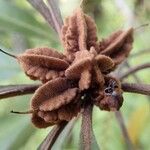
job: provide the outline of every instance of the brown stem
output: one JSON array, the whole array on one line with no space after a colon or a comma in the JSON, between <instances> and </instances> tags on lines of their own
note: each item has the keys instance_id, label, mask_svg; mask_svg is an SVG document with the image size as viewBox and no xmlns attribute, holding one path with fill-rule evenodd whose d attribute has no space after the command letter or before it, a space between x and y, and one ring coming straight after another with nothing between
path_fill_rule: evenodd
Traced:
<instances>
[{"instance_id":1,"label":"brown stem","mask_svg":"<svg viewBox=\"0 0 150 150\"><path fill-rule=\"evenodd\" d=\"M80 149L87 150L92 150L92 145L95 144L93 145L98 145L96 141L95 138L93 131L92 124L92 115L93 105L89 105L85 107L84 108L84 109L82 113L82 119L81 132L81 136L80 134L81 140ZM96 143L94 143L95 141Z\"/></svg>"},{"instance_id":2,"label":"brown stem","mask_svg":"<svg viewBox=\"0 0 150 150\"><path fill-rule=\"evenodd\" d=\"M130 138L126 127L125 124L122 114L119 110L118 112L115 112L115 115L120 127L125 141L128 148L128 150L134 150L135 149L132 143Z\"/></svg>"},{"instance_id":3,"label":"brown stem","mask_svg":"<svg viewBox=\"0 0 150 150\"><path fill-rule=\"evenodd\" d=\"M38 148L38 150L50 150L60 134L63 130L67 124L69 122L63 121L65 122L62 122L59 124L53 127L53 128L43 141Z\"/></svg>"},{"instance_id":4,"label":"brown stem","mask_svg":"<svg viewBox=\"0 0 150 150\"><path fill-rule=\"evenodd\" d=\"M137 75L133 73L132 75L134 78L136 82L136 83L141 84L141 80L140 79ZM126 63L125 63L128 68L130 68L130 64L126 61ZM148 102L150 99L150 97L148 96L147 95Z\"/></svg>"},{"instance_id":5,"label":"brown stem","mask_svg":"<svg viewBox=\"0 0 150 150\"><path fill-rule=\"evenodd\" d=\"M90 105L85 108L84 109L82 114L82 118L81 133L81 141L84 143L80 143L82 144L80 145L84 147L80 149L89 150L91 150L92 136L92 109L93 109L92 105Z\"/></svg>"},{"instance_id":6,"label":"brown stem","mask_svg":"<svg viewBox=\"0 0 150 150\"><path fill-rule=\"evenodd\" d=\"M138 71L143 69L150 68L150 63L144 63L146 64L139 65L129 69L128 71L124 73L119 76L119 79L122 80L132 74Z\"/></svg>"},{"instance_id":7,"label":"brown stem","mask_svg":"<svg viewBox=\"0 0 150 150\"><path fill-rule=\"evenodd\" d=\"M150 85L144 84L129 83L122 83L122 90L125 92L135 93L139 94L148 95L150 96Z\"/></svg>"},{"instance_id":8,"label":"brown stem","mask_svg":"<svg viewBox=\"0 0 150 150\"><path fill-rule=\"evenodd\" d=\"M30 94L34 93L34 91L41 85L37 85L31 84L32 85L28 84L23 84L21 85L12 85L0 86L0 99L11 97L16 96L28 94Z\"/></svg>"}]
</instances>

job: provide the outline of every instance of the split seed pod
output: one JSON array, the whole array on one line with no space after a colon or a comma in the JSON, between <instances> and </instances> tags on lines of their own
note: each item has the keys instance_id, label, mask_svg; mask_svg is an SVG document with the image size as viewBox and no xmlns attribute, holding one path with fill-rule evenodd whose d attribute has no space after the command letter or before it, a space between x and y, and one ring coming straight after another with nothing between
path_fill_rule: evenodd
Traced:
<instances>
[{"instance_id":1,"label":"split seed pod","mask_svg":"<svg viewBox=\"0 0 150 150\"><path fill-rule=\"evenodd\" d=\"M100 109L110 111L119 110L122 105L123 101L122 92L120 82L116 79L108 75L112 71L123 61L125 60L131 50L133 41L133 28L129 28L128 30L124 31L117 31L111 35L107 38L98 42L97 34L96 25L93 19L85 14L80 7L74 12L72 16L68 17L65 21L65 23L62 27L61 32L61 39L64 49L64 53L57 52L57 50L50 48L38 48L26 50L25 53L21 54L18 56L14 57L18 59L18 61L26 75L34 80L38 80L42 81L42 85L37 89L31 100L32 122L36 127L40 128L44 128L52 125L57 124L63 121L69 121L79 113L80 113L82 106L82 97L84 97L84 101L87 105L93 104L99 107ZM85 98L89 98L87 101Z\"/></svg>"}]
</instances>

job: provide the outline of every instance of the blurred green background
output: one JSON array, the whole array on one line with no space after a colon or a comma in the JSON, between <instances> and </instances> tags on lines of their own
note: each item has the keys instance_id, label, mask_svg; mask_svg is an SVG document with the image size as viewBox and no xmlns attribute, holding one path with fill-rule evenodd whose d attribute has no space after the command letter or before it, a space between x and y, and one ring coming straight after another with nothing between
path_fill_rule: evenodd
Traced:
<instances>
[{"instance_id":1,"label":"blurred green background","mask_svg":"<svg viewBox=\"0 0 150 150\"><path fill-rule=\"evenodd\" d=\"M28 48L47 46L55 48L64 51L59 41L58 37L47 24L43 18L30 6L26 0L0 0L0 47L6 51L16 54L22 53ZM35 150L49 132L51 128L43 129L36 129L30 122L30 116L26 115L20 115L10 114L11 110L23 111L28 110L31 96L27 96L14 97L4 100L0 100L0 150ZM84 8L85 12L92 16L95 20L97 24L99 39L107 36L116 30L129 27L130 26L137 27L146 23L150 23L150 0L84 0ZM126 93L128 94L124 94L124 104L121 110L123 114L130 137L133 143L138 150L150 150L150 100L145 96ZM93 128L98 142L102 150L123 150L128 149L126 145L119 126L116 120L114 113L101 111L97 108L94 108ZM0 54L0 85L31 83L34 82L26 77L18 64L14 59L1 53ZM80 119L73 128L73 132L68 136L64 133L57 143L55 144L53 149L57 150L61 149L66 150L74 150L78 149L79 141ZM134 46L131 55L139 51L146 50L150 50L150 26L135 30L134 32ZM63 18L71 13L79 4L79 0L60 0L59 3ZM150 55L148 53L140 56L129 58L129 62L132 66L150 61ZM150 70L146 69L136 73L142 83L150 83ZM135 82L137 81L131 76L125 80L127 82ZM126 68L121 71L126 71Z\"/></svg>"}]
</instances>

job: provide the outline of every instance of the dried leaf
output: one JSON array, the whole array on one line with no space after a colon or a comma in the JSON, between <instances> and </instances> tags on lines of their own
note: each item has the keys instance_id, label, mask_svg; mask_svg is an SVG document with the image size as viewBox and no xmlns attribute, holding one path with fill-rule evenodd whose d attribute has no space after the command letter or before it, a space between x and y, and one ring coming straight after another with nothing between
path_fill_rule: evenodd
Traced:
<instances>
[{"instance_id":1,"label":"dried leaf","mask_svg":"<svg viewBox=\"0 0 150 150\"><path fill-rule=\"evenodd\" d=\"M17 57L19 62L21 65L26 74L32 79L36 80L38 79L43 81L47 81L57 77L63 76L63 70L64 70L70 65L63 59L65 58L64 55L55 51L53 50L55 49L43 48L39 48L35 49L32 49L28 50L23 54L22 54Z\"/></svg>"},{"instance_id":2,"label":"dried leaf","mask_svg":"<svg viewBox=\"0 0 150 150\"><path fill-rule=\"evenodd\" d=\"M133 38L133 28L129 28L128 30L124 31L118 31L112 34L108 39L104 39L104 40L100 42L100 46L99 53L102 54L103 54L110 57L114 61L115 65L117 65L121 63L121 62L125 60L125 58L129 55L129 51L130 52L132 48Z\"/></svg>"}]
</instances>

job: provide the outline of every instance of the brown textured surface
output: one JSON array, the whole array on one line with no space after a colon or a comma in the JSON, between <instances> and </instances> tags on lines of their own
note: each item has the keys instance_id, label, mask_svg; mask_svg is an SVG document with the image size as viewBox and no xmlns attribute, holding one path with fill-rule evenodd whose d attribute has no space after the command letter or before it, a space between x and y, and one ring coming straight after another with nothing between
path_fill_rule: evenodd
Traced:
<instances>
[{"instance_id":1,"label":"brown textured surface","mask_svg":"<svg viewBox=\"0 0 150 150\"><path fill-rule=\"evenodd\" d=\"M69 79L79 79L79 89L82 90L88 89L90 87L91 79L92 62L92 61L94 57L94 55L90 53L90 52L86 50L84 50L76 52L74 61L73 62L71 66L70 64L70 66L65 72L65 76Z\"/></svg>"},{"instance_id":2,"label":"brown textured surface","mask_svg":"<svg viewBox=\"0 0 150 150\"><path fill-rule=\"evenodd\" d=\"M97 30L96 25L94 21L90 16L86 15L85 14L85 18L87 26L87 49L91 49L89 48L94 47L96 51L97 49L98 51L98 44L97 39L98 41L97 34Z\"/></svg>"},{"instance_id":3,"label":"brown textured surface","mask_svg":"<svg viewBox=\"0 0 150 150\"><path fill-rule=\"evenodd\" d=\"M32 116L32 122L36 127L41 128L45 128L49 126L51 126L55 124L57 124L65 120L66 121L70 121L72 118L77 116L77 115L80 111L80 107L78 107L76 103L72 103L68 104L64 106L63 106L58 109L51 111L38 111L35 115L35 112Z\"/></svg>"},{"instance_id":4,"label":"brown textured surface","mask_svg":"<svg viewBox=\"0 0 150 150\"><path fill-rule=\"evenodd\" d=\"M95 103L101 110L114 111L115 111L119 110L123 103L123 99L122 94L121 85L119 81L117 79L110 76L105 76L105 84L103 90L102 89L99 93L99 96L96 98ZM107 93L105 92L106 88L108 88L110 84L110 82L113 83L111 82L115 82L115 86L113 90L111 91L113 92Z\"/></svg>"},{"instance_id":5,"label":"brown textured surface","mask_svg":"<svg viewBox=\"0 0 150 150\"><path fill-rule=\"evenodd\" d=\"M37 79L44 81L47 81L60 76L63 76L63 70L64 70L70 65L64 60L62 59L64 58L63 54L56 52L51 49L43 48L39 48L41 49L32 49L28 50L23 54L22 54L17 57L19 62L21 65L26 74L32 79L36 80Z\"/></svg>"},{"instance_id":6,"label":"brown textured surface","mask_svg":"<svg viewBox=\"0 0 150 150\"><path fill-rule=\"evenodd\" d=\"M31 79L36 80L40 80L43 82L42 86L38 88L32 98L31 103L31 108L34 112L32 115L32 122L36 127L41 128L45 128L52 125L60 123L62 121L69 121L79 113L84 106L96 104L100 109L110 111L119 110L123 102L122 93L120 82L116 79L107 75L112 71L127 57L132 47L133 37L133 27L125 31L118 31L114 33L107 38L99 42L97 36L96 24L92 18L84 14L81 8L78 8L71 16L66 19L61 31L61 37L62 43L64 47L64 54L58 52L54 49L50 48L38 48L26 50L25 53L18 56L18 60L22 67L24 71Z\"/></svg>"},{"instance_id":7,"label":"brown textured surface","mask_svg":"<svg viewBox=\"0 0 150 150\"><path fill-rule=\"evenodd\" d=\"M110 70L114 67L114 63L111 58L104 55L98 54L100 55L97 55L95 59L96 59L98 67L100 68L101 72L106 73L108 71L109 73L109 69Z\"/></svg>"},{"instance_id":8,"label":"brown textured surface","mask_svg":"<svg viewBox=\"0 0 150 150\"><path fill-rule=\"evenodd\" d=\"M83 73L82 71L81 76L79 82L79 89L84 90L89 88L91 83L91 76L92 78L90 71L85 69L84 71L83 69Z\"/></svg>"},{"instance_id":9,"label":"brown textured surface","mask_svg":"<svg viewBox=\"0 0 150 150\"><path fill-rule=\"evenodd\" d=\"M99 53L108 56L113 59L113 60L115 64L116 65L120 64L123 60L125 60L132 48L133 38L133 28L129 28L128 30L124 31L118 31L112 34L109 38L104 40L100 42L100 46Z\"/></svg>"},{"instance_id":10,"label":"brown textured surface","mask_svg":"<svg viewBox=\"0 0 150 150\"><path fill-rule=\"evenodd\" d=\"M67 70L66 68L65 74L67 78L72 79L79 79L81 75L81 73L85 70L90 70L91 68L92 63L92 59L93 57L91 53L86 50L82 50L84 51L80 51L76 52L74 61L73 62Z\"/></svg>"},{"instance_id":11,"label":"brown textured surface","mask_svg":"<svg viewBox=\"0 0 150 150\"><path fill-rule=\"evenodd\" d=\"M49 111L57 109L61 106L65 105L71 102L75 97L77 93L77 88L70 88L72 89L68 89L60 94L61 95L56 95L56 96L51 98L51 97L47 98L49 99L45 101L40 105L39 109L45 111Z\"/></svg>"},{"instance_id":12,"label":"brown textured surface","mask_svg":"<svg viewBox=\"0 0 150 150\"><path fill-rule=\"evenodd\" d=\"M67 55L69 59L73 59L74 57L74 53L78 51L86 50L87 48L89 51L92 46L96 49L98 48L96 30L96 26L92 18L84 14L81 8L80 8L75 11L75 12L72 16L66 19L65 24L62 28L62 42L64 46L66 55Z\"/></svg>"},{"instance_id":13,"label":"brown textured surface","mask_svg":"<svg viewBox=\"0 0 150 150\"><path fill-rule=\"evenodd\" d=\"M64 55L56 50L57 49L45 47L39 47L41 48L28 49L24 52L27 54L28 54L43 55L53 57L62 59L65 58L65 55Z\"/></svg>"},{"instance_id":14,"label":"brown textured surface","mask_svg":"<svg viewBox=\"0 0 150 150\"><path fill-rule=\"evenodd\" d=\"M51 122L46 123L43 119L36 114L32 114L31 121L35 126L35 127L40 128L44 128L54 125L54 123L49 123Z\"/></svg>"},{"instance_id":15,"label":"brown textured surface","mask_svg":"<svg viewBox=\"0 0 150 150\"><path fill-rule=\"evenodd\" d=\"M75 53L75 58L73 62L65 72L65 76L69 79L79 79L79 88L80 90L84 90L89 88L92 82L91 80L93 79L96 82L102 86L103 86L104 82L103 73L106 74L108 74L114 67L114 63L110 57L103 55L99 54L98 56L97 53L94 47L91 47L90 51L86 50L79 51Z\"/></svg>"},{"instance_id":16,"label":"brown textured surface","mask_svg":"<svg viewBox=\"0 0 150 150\"><path fill-rule=\"evenodd\" d=\"M45 106L47 110L48 109L45 103L49 104L48 103L52 104L48 107L50 107L50 110L56 109L56 106L58 109L59 105L63 105L67 103L73 99L76 96L77 90L76 88L69 90L71 91L67 90L71 87L70 83L64 78L58 78L48 82L37 89L33 97L32 98L31 107L35 110L39 109L41 106L43 111L44 110L43 106ZM57 97L59 100L61 97L61 101L60 103L58 99L56 102ZM67 93L68 92L68 94L72 94L67 96ZM49 102L50 101L52 102Z\"/></svg>"}]
</instances>

